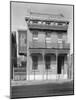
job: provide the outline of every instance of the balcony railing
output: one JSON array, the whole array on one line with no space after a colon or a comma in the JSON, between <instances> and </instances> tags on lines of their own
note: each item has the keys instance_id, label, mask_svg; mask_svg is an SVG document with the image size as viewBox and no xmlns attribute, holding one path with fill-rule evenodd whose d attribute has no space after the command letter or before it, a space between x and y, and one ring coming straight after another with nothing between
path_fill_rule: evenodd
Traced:
<instances>
[{"instance_id":1,"label":"balcony railing","mask_svg":"<svg viewBox=\"0 0 76 100\"><path fill-rule=\"evenodd\" d=\"M29 48L52 48L63 49L61 48L66 49L70 49L70 44L68 43L51 43L41 42L31 41L33 42L29 42Z\"/></svg>"}]
</instances>

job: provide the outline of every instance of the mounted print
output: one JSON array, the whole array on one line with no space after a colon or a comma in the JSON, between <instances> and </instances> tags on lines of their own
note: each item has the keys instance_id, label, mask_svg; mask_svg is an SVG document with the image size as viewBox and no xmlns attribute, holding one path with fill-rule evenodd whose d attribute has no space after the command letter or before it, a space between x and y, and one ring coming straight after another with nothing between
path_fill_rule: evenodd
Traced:
<instances>
[{"instance_id":1,"label":"mounted print","mask_svg":"<svg viewBox=\"0 0 76 100\"><path fill-rule=\"evenodd\" d=\"M25 2L11 1L10 4L10 52L11 56L10 63L11 61L10 72L10 98L18 98L33 97L52 96L58 96L73 95L74 93L74 37L74 5L65 4L57 4L45 3Z\"/></svg>"}]
</instances>

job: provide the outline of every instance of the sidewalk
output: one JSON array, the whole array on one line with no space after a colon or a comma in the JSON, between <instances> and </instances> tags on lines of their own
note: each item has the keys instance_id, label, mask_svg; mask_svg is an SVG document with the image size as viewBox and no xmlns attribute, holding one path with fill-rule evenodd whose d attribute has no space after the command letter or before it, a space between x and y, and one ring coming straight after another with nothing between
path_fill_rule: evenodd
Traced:
<instances>
[{"instance_id":1,"label":"sidewalk","mask_svg":"<svg viewBox=\"0 0 76 100\"><path fill-rule=\"evenodd\" d=\"M30 80L18 81L11 80L11 86L16 86L29 85L35 85L40 84L53 83L59 83L59 84L67 82L71 82L73 80L68 79L60 80L62 79L59 79L55 80Z\"/></svg>"}]
</instances>

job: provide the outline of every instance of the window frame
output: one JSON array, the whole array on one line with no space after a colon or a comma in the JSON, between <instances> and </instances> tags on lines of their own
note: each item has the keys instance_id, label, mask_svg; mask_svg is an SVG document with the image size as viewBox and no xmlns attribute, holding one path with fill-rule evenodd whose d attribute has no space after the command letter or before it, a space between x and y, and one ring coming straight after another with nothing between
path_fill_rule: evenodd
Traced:
<instances>
[{"instance_id":1,"label":"window frame","mask_svg":"<svg viewBox=\"0 0 76 100\"><path fill-rule=\"evenodd\" d=\"M33 31L32 34L32 40L38 40L38 31Z\"/></svg>"}]
</instances>

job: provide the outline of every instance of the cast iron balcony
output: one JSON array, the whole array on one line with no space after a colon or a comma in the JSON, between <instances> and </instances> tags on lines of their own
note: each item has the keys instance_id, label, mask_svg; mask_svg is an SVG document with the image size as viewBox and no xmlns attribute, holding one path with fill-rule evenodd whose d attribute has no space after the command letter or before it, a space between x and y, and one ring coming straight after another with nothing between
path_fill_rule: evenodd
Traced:
<instances>
[{"instance_id":1,"label":"cast iron balcony","mask_svg":"<svg viewBox=\"0 0 76 100\"><path fill-rule=\"evenodd\" d=\"M31 41L33 42L29 42L29 48L35 48L33 49L38 48L38 49L41 48L47 48L60 49L70 49L70 44L68 43L51 43L41 42Z\"/></svg>"}]
</instances>

